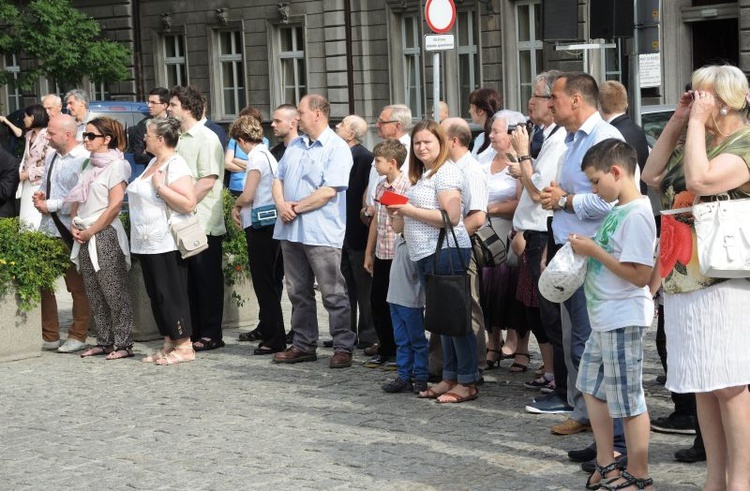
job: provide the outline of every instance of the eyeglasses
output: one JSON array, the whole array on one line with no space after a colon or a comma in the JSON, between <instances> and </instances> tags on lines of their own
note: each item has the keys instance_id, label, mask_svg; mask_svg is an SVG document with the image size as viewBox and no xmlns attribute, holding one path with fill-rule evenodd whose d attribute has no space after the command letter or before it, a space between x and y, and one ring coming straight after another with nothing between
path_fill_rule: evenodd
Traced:
<instances>
[{"instance_id":1,"label":"eyeglasses","mask_svg":"<svg viewBox=\"0 0 750 491\"><path fill-rule=\"evenodd\" d=\"M393 120L383 121L379 119L378 119L375 124L378 125L382 125L392 123L397 123L400 121L396 120Z\"/></svg>"},{"instance_id":2,"label":"eyeglasses","mask_svg":"<svg viewBox=\"0 0 750 491\"><path fill-rule=\"evenodd\" d=\"M547 99L551 99L553 97L550 95L541 95L533 94L532 97L535 98Z\"/></svg>"},{"instance_id":3,"label":"eyeglasses","mask_svg":"<svg viewBox=\"0 0 750 491\"><path fill-rule=\"evenodd\" d=\"M97 134L90 132L84 132L82 135L83 138L92 141L100 137L104 139L105 135Z\"/></svg>"},{"instance_id":4,"label":"eyeglasses","mask_svg":"<svg viewBox=\"0 0 750 491\"><path fill-rule=\"evenodd\" d=\"M163 105L167 105L167 103L165 103L158 101L153 101L149 100L145 103L148 105L155 105L159 104Z\"/></svg>"}]
</instances>

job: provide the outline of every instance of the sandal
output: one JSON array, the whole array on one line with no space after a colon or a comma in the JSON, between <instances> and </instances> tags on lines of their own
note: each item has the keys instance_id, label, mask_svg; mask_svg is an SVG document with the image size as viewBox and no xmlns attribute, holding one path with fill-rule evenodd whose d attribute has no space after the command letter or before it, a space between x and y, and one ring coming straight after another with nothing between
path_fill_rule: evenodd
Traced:
<instances>
[{"instance_id":1,"label":"sandal","mask_svg":"<svg viewBox=\"0 0 750 491\"><path fill-rule=\"evenodd\" d=\"M479 391L476 386L471 385L467 388L473 389L468 395L462 396L456 393L452 392L447 392L440 396L442 398L438 398L436 402L440 404L460 403L469 401L477 399ZM443 396L446 399L442 399Z\"/></svg>"},{"instance_id":2,"label":"sandal","mask_svg":"<svg viewBox=\"0 0 750 491\"><path fill-rule=\"evenodd\" d=\"M432 399L436 399L440 396L451 391L458 383L452 382L445 382L448 387L445 391L440 391L434 390L437 384L430 387L426 390L419 393L417 398Z\"/></svg>"},{"instance_id":3,"label":"sandal","mask_svg":"<svg viewBox=\"0 0 750 491\"><path fill-rule=\"evenodd\" d=\"M133 351L131 347L118 348L116 347L107 355L106 360L114 360L126 358L134 357Z\"/></svg>"},{"instance_id":4,"label":"sandal","mask_svg":"<svg viewBox=\"0 0 750 491\"><path fill-rule=\"evenodd\" d=\"M253 352L254 355L266 355L275 353L283 351L286 349L285 347L281 349L275 349L269 346L262 344L260 344Z\"/></svg>"},{"instance_id":5,"label":"sandal","mask_svg":"<svg viewBox=\"0 0 750 491\"><path fill-rule=\"evenodd\" d=\"M207 351L216 349L224 347L225 345L224 341L220 339L201 338L201 339L192 343L193 351Z\"/></svg>"},{"instance_id":6,"label":"sandal","mask_svg":"<svg viewBox=\"0 0 750 491\"><path fill-rule=\"evenodd\" d=\"M195 360L195 351L192 346L186 345L188 346L180 346L176 347L162 357L155 361L155 365L173 365L193 361Z\"/></svg>"},{"instance_id":7,"label":"sandal","mask_svg":"<svg viewBox=\"0 0 750 491\"><path fill-rule=\"evenodd\" d=\"M514 363L510 366L509 371L511 373L522 373L528 371L528 363L526 364L519 363L514 361ZM530 361L531 358L529 353L514 353L514 358L518 356L526 357Z\"/></svg>"},{"instance_id":8,"label":"sandal","mask_svg":"<svg viewBox=\"0 0 750 491\"><path fill-rule=\"evenodd\" d=\"M163 358L167 354L175 348L171 343L163 345L160 349L153 352L152 354L145 357L141 360L144 363L155 363L157 359Z\"/></svg>"},{"instance_id":9,"label":"sandal","mask_svg":"<svg viewBox=\"0 0 750 491\"><path fill-rule=\"evenodd\" d=\"M627 488L635 485L636 489L643 490L650 486L653 486L653 479L649 477L647 478L637 478L625 470L623 470L618 478L611 480L606 483L602 484L600 489L613 490L618 490ZM617 483L616 482L623 479L625 480L623 482Z\"/></svg>"},{"instance_id":10,"label":"sandal","mask_svg":"<svg viewBox=\"0 0 750 491\"><path fill-rule=\"evenodd\" d=\"M620 470L620 462L615 461L606 466L602 467L595 460L595 472L590 475L587 480L585 487L590 490L597 490L601 488L606 484L605 479L613 480L617 480L621 476L607 478L607 474L616 470ZM597 474L597 473L601 475L601 480L595 483L591 483L591 478Z\"/></svg>"},{"instance_id":11,"label":"sandal","mask_svg":"<svg viewBox=\"0 0 750 491\"><path fill-rule=\"evenodd\" d=\"M486 351L487 355L486 364L486 369L489 370L496 368L494 367L499 367L501 362L505 356L501 349L499 350L487 348ZM490 359L490 353L494 353L499 355L495 360Z\"/></svg>"},{"instance_id":12,"label":"sandal","mask_svg":"<svg viewBox=\"0 0 750 491\"><path fill-rule=\"evenodd\" d=\"M238 341L247 342L261 341L263 337L261 333L259 327L249 332L240 333L238 337Z\"/></svg>"},{"instance_id":13,"label":"sandal","mask_svg":"<svg viewBox=\"0 0 750 491\"><path fill-rule=\"evenodd\" d=\"M87 357L105 355L109 355L112 351L112 346L97 345L92 347L81 353L80 357L83 358Z\"/></svg>"}]
</instances>

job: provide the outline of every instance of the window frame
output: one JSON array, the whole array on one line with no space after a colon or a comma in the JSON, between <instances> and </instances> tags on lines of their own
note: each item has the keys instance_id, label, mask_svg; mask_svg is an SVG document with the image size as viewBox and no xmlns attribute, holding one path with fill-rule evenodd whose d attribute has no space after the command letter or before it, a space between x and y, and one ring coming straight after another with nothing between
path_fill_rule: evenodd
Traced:
<instances>
[{"instance_id":1,"label":"window frame","mask_svg":"<svg viewBox=\"0 0 750 491\"><path fill-rule=\"evenodd\" d=\"M269 64L269 86L271 109L283 104L292 104L297 105L302 98L310 92L308 36L306 17L302 16L290 16L286 24L279 21L267 21L267 31L269 60L275 60ZM285 51L282 47L282 31L287 29L291 30L292 49ZM285 79L285 62L292 60L294 82L288 86ZM294 93L294 100L287 100L286 93L290 87ZM296 32L301 32L302 36L301 42L297 37ZM302 75L304 79L304 84L299 83Z\"/></svg>"},{"instance_id":2,"label":"window frame","mask_svg":"<svg viewBox=\"0 0 750 491\"><path fill-rule=\"evenodd\" d=\"M185 86L190 84L190 60L188 48L188 41L184 26L177 26L167 31L156 32L152 38L154 62L154 73L157 86L170 88L176 85L181 85ZM184 68L185 80L180 84L172 84L169 79L168 69L168 65L174 66L176 63L169 63L171 57L166 57L167 37L182 38L182 44L184 63Z\"/></svg>"},{"instance_id":3,"label":"window frame","mask_svg":"<svg viewBox=\"0 0 750 491\"><path fill-rule=\"evenodd\" d=\"M421 117L424 113L426 83L423 67L423 49L421 35L421 24L422 20L420 12L406 12L401 15L399 19L399 25L401 48L402 82L403 98L404 103L411 108L412 115L417 115ZM413 38L411 41L414 45L407 48L407 33L406 24L407 20L413 21ZM411 89L409 83L409 60L411 57L414 68L415 83L414 86L414 94L411 94Z\"/></svg>"},{"instance_id":4,"label":"window frame","mask_svg":"<svg viewBox=\"0 0 750 491\"><path fill-rule=\"evenodd\" d=\"M458 80L457 84L458 98L458 110L460 115L469 115L469 103L468 101L470 93L481 85L481 69L480 50L481 31L478 18L478 11L474 9L468 9L457 11L456 34L456 51ZM463 81L461 79L462 69L462 58L468 57L469 63L469 73L470 79L468 84L468 92L464 94L462 90ZM467 22L466 22L469 27L467 33L469 44L461 45L461 38L460 29L462 28L461 17L464 13L468 15Z\"/></svg>"},{"instance_id":5,"label":"window frame","mask_svg":"<svg viewBox=\"0 0 750 491\"><path fill-rule=\"evenodd\" d=\"M520 0L514 3L514 26L516 54L515 80L516 84L516 96L521 104L525 104L533 91L533 81L538 74L537 67L539 64L538 56L543 62L544 44L540 37L542 32L536 32L536 24L541 23L541 19L536 19L535 6L539 6L541 16L541 0ZM525 6L529 9L528 24L529 39L524 41L520 40L521 17L519 14L520 8ZM526 81L522 80L522 68L521 60L522 52L529 53L530 80ZM527 88L529 92L529 97L524 97L524 88Z\"/></svg>"},{"instance_id":6,"label":"window frame","mask_svg":"<svg viewBox=\"0 0 750 491\"><path fill-rule=\"evenodd\" d=\"M12 87L10 83L4 85L6 106L3 112L8 114L24 108L23 99L23 95L18 85L19 76L21 72L20 64L16 53L5 53L3 57L3 70L11 74L11 76L15 82ZM11 64L8 64L8 57L11 57ZM11 105L11 101L15 101L15 105Z\"/></svg>"}]
</instances>

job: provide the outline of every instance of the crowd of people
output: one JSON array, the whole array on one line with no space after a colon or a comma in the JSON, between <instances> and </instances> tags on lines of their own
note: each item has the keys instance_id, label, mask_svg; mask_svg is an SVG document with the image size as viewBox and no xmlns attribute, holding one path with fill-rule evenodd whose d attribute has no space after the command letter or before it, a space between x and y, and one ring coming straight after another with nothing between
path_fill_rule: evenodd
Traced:
<instances>
[{"instance_id":1,"label":"crowd of people","mask_svg":"<svg viewBox=\"0 0 750 491\"><path fill-rule=\"evenodd\" d=\"M589 74L548 71L536 76L526 113L501 108L501 96L492 88L476 89L468 98L471 120L484 130L474 139L467 120L447 116L413 123L409 107L397 104L384 107L375 123L380 141L371 151L364 147L368 125L359 115L349 115L331 129L329 101L319 94L306 94L297 106L286 104L274 109L271 126L279 144L269 149L259 110L247 106L229 129L229 138L205 117L205 99L195 87L155 88L148 97L149 117L131 133L130 150L145 170L134 179L123 153L127 142L123 126L109 117L88 118L86 94L77 89L64 97L70 115L60 114L62 101L53 95L25 109L24 130L1 118L18 137L25 133L26 148L14 174L23 225L59 238L71 247L71 265L64 278L73 299L73 324L61 343L54 292L42 292L43 349L116 359L133 357L132 308L126 282L132 253L141 261L146 292L164 345L141 361L169 366L196 360L196 352L223 348L222 237L230 225L245 231L249 269L259 308L259 327L240 334L239 341L258 341L254 355L270 355L274 364L317 361L316 288L328 313L332 369L351 367L354 349L365 349L365 367L395 370L395 378L381 387L385 393L411 392L444 405L477 399L485 371L499 369L502 359L513 359L509 371L525 373L530 366L529 336L535 334L543 364L524 385L541 393L526 405L527 412L567 415L551 432L563 436L593 429L594 443L568 454L590 471L587 489L652 489L648 468L649 430L699 434L694 446L676 456L683 461L708 460L707 489L750 489L750 400L749 337L743 334L741 306L750 299L750 284L744 279L720 279L701 276L696 254L680 253L693 247L695 233L688 209L695 200L727 192L733 198L750 197L750 93L745 75L734 66L699 68L650 154L643 131L627 117L627 91L618 81L599 84ZM427 281L434 274L467 274L470 280L471 324L458 335L426 335L424 325ZM657 341L676 409L671 416L650 421L642 384L643 335L654 317L655 300L659 315ZM548 301L537 286L544 269L566 243L589 260L585 283L563 304ZM209 247L184 260L170 227L197 216ZM476 232L487 226L507 244L507 261L485 265L473 251ZM651 207L643 183L661 191L665 217ZM228 187L235 200L230 223L224 224L222 188ZM288 334L280 305L283 287L293 306ZM117 218L126 195L129 203L130 231ZM91 323L97 345L84 345Z\"/></svg>"}]
</instances>

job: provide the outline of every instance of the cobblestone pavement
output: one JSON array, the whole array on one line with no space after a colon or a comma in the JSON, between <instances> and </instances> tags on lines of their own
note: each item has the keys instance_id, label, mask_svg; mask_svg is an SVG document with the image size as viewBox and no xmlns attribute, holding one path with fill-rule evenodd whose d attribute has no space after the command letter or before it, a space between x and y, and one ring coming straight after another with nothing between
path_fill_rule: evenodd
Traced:
<instances>
[{"instance_id":1,"label":"cobblestone pavement","mask_svg":"<svg viewBox=\"0 0 750 491\"><path fill-rule=\"evenodd\" d=\"M501 368L487 371L478 401L455 405L441 405L406 394L385 395L378 386L392 377L393 373L356 366L338 371L327 368L331 350L320 348L318 361L293 365L273 365L268 357L252 356L254 345L237 342L238 330L227 330L224 349L199 354L197 362L167 368L141 363L138 359L158 346L158 342L136 343L137 358L115 361L44 352L40 358L0 364L0 411L4 417L0 433L0 490L30 489L184 489L217 490L252 489L514 490L537 489L583 489L587 475L566 458L566 451L590 444L591 433L563 437L550 434L549 428L563 417L527 414L523 408L535 393L522 387L531 374L508 374L509 360ZM697 490L705 478L705 464L676 464L672 452L691 445L692 437L652 433L650 463L657 490ZM653 381L661 371L654 348L654 329L650 330L644 376L652 418L670 413L669 393ZM532 360L532 369L540 364L539 355ZM366 358L357 350L355 363Z\"/></svg>"}]
</instances>

